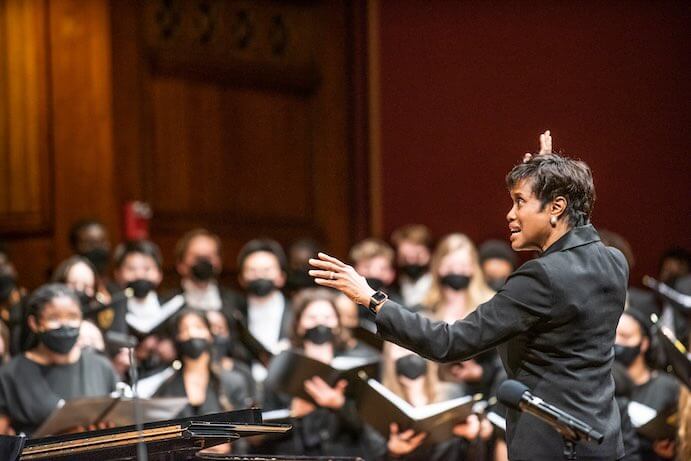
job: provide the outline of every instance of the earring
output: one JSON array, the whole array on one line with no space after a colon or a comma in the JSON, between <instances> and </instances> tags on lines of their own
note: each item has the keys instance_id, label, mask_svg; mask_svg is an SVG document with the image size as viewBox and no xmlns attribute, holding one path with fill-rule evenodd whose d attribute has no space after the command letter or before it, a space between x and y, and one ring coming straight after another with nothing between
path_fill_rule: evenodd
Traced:
<instances>
[{"instance_id":1,"label":"earring","mask_svg":"<svg viewBox=\"0 0 691 461\"><path fill-rule=\"evenodd\" d=\"M551 216L549 221L552 227L556 227L557 221L557 217L555 216Z\"/></svg>"}]
</instances>

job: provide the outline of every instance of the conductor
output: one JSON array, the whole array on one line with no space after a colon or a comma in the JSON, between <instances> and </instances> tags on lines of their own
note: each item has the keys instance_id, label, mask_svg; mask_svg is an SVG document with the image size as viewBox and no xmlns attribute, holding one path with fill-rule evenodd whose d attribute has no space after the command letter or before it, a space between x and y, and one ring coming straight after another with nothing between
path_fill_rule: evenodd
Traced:
<instances>
[{"instance_id":1,"label":"conductor","mask_svg":"<svg viewBox=\"0 0 691 461\"><path fill-rule=\"evenodd\" d=\"M539 257L526 262L513 273L494 297L463 319L452 324L428 319L388 300L386 294L373 290L355 270L337 259L322 253L309 263L316 269L309 271L319 285L335 288L375 313L378 332L382 337L434 361L451 362L469 359L486 350L497 347L509 378L522 382L536 395L591 425L605 436L602 444L578 444L575 451L579 460L615 460L624 457L618 408L614 399L614 384L611 372L616 327L625 303L628 267L621 252L602 244L596 230L590 222L595 193L591 171L585 163L551 153L551 137L548 130L541 137L540 154L528 155L507 174L506 181L512 202L507 218L512 248L517 251L538 250ZM530 414L509 410L507 416L507 442L511 460L553 460L563 458L564 443L561 436L545 423Z\"/></svg>"}]
</instances>

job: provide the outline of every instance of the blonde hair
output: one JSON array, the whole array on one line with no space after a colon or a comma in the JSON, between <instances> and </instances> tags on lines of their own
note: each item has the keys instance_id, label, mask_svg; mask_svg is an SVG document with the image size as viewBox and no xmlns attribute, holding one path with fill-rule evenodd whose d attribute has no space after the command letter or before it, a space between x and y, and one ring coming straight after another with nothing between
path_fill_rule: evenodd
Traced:
<instances>
[{"instance_id":1,"label":"blonde hair","mask_svg":"<svg viewBox=\"0 0 691 461\"><path fill-rule=\"evenodd\" d=\"M407 397L404 392L402 387L399 382L395 367L395 361L392 354L394 345L389 342L385 342L382 352L382 384L397 395L407 401ZM438 390L439 385L438 372L438 364L427 360L427 370L425 376L424 391L428 399L428 403L436 403L441 396Z\"/></svg>"},{"instance_id":2,"label":"blonde hair","mask_svg":"<svg viewBox=\"0 0 691 461\"><path fill-rule=\"evenodd\" d=\"M426 226L419 224L411 224L399 228L394 231L391 236L391 242L397 247L401 245L405 241L409 241L416 244L425 246L429 248L432 246L432 236L430 230Z\"/></svg>"},{"instance_id":3,"label":"blonde hair","mask_svg":"<svg viewBox=\"0 0 691 461\"><path fill-rule=\"evenodd\" d=\"M349 256L352 261L356 264L381 256L387 259L392 265L394 264L395 254L393 249L386 243L380 239L372 238L368 238L354 245L351 250Z\"/></svg>"},{"instance_id":4,"label":"blonde hair","mask_svg":"<svg viewBox=\"0 0 691 461\"><path fill-rule=\"evenodd\" d=\"M430 268L432 275L432 282L429 290L423 302L424 306L437 316L442 300L442 287L439 272L440 267L443 260L446 256L456 251L466 249L469 253L473 268L473 272L468 289L468 310L466 315L475 310L477 306L489 300L495 293L485 282L479 263L478 253L476 248L471 239L465 235L460 233L456 233L448 235L441 240L435 250L431 260Z\"/></svg>"},{"instance_id":5,"label":"blonde hair","mask_svg":"<svg viewBox=\"0 0 691 461\"><path fill-rule=\"evenodd\" d=\"M688 389L684 386L681 387L679 402L679 410L678 415L679 421L678 438L679 444L677 452L677 458L679 461L683 461L691 459L691 396Z\"/></svg>"}]
</instances>

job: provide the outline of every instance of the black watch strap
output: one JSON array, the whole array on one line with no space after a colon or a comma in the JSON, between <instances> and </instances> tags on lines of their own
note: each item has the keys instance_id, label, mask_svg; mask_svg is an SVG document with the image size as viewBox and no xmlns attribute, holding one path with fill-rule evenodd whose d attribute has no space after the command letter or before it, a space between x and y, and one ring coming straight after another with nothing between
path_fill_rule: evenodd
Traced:
<instances>
[{"instance_id":1,"label":"black watch strap","mask_svg":"<svg viewBox=\"0 0 691 461\"><path fill-rule=\"evenodd\" d=\"M381 291L376 291L370 299L368 307L370 311L376 314L377 313L376 308L388 299L388 295Z\"/></svg>"}]
</instances>

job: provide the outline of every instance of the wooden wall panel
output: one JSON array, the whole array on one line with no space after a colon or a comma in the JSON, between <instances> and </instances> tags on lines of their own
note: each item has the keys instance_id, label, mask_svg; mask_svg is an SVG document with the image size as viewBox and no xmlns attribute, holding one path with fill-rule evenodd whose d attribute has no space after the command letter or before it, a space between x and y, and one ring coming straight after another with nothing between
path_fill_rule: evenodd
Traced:
<instances>
[{"instance_id":1,"label":"wooden wall panel","mask_svg":"<svg viewBox=\"0 0 691 461\"><path fill-rule=\"evenodd\" d=\"M117 177L128 173L118 169L113 150L112 107L111 47L109 6L106 0L84 2L77 0L50 1L51 76L53 119L52 117L56 223L54 241L58 258L69 256L68 239L69 228L75 220L91 217L100 219L115 233L114 238L118 238L119 208L115 193Z\"/></svg>"},{"instance_id":2,"label":"wooden wall panel","mask_svg":"<svg viewBox=\"0 0 691 461\"><path fill-rule=\"evenodd\" d=\"M225 266L231 273L235 268L235 257L241 245L256 236L271 236L286 244L306 235L321 239L326 246L343 255L354 239L351 215L349 115L350 108L348 20L349 5L344 2L153 2L118 2L113 4L114 63L138 63L139 70L115 68L114 88L129 88L128 92L114 91L115 125L122 128L124 152L127 164L143 167L141 181L132 187L140 199L150 202L153 208L152 237L163 247L167 269L172 272L172 250L179 235L193 227L204 226L220 234L226 248ZM201 17L213 22L213 33L203 41L200 37ZM276 24L283 32L283 46L276 49ZM124 121L137 120L147 129L138 131ZM197 8L203 3L211 5L206 16ZM136 32L132 27L133 18L138 18ZM134 101L132 94L140 94L140 101ZM247 43L239 40L246 33Z\"/></svg>"},{"instance_id":3,"label":"wooden wall panel","mask_svg":"<svg viewBox=\"0 0 691 461\"><path fill-rule=\"evenodd\" d=\"M0 0L0 239L8 242L23 284L33 288L45 281L54 266L69 254L68 231L75 220L86 217L102 219L111 231L114 243L120 241L122 203L136 199L150 202L153 208L152 237L164 250L167 272L173 272L173 244L186 231L201 225L219 233L224 241L227 276L232 280L237 252L243 243L258 236L271 236L286 244L305 236L315 237L336 254L345 255L368 211L352 207L354 163L350 153L362 147L350 140L358 123L352 116L353 80L352 5L344 1L249 1L25 0ZM15 20L8 22L9 7Z\"/></svg>"},{"instance_id":4,"label":"wooden wall panel","mask_svg":"<svg viewBox=\"0 0 691 461\"><path fill-rule=\"evenodd\" d=\"M116 160L113 155L112 110L109 3L105 0L83 2L75 0L0 0L0 159L0 240L6 241L23 285L33 288L46 281L54 267L69 254L68 231L74 221L87 217L95 217L104 221L118 238L119 207L115 192Z\"/></svg>"},{"instance_id":5,"label":"wooden wall panel","mask_svg":"<svg viewBox=\"0 0 691 461\"><path fill-rule=\"evenodd\" d=\"M44 1L2 0L0 4L0 231L13 233L44 232L49 230L51 207L48 197L50 192L50 183L48 179L49 143L47 120L49 107L47 103L48 91L46 52L47 39L46 24L47 9Z\"/></svg>"}]
</instances>

